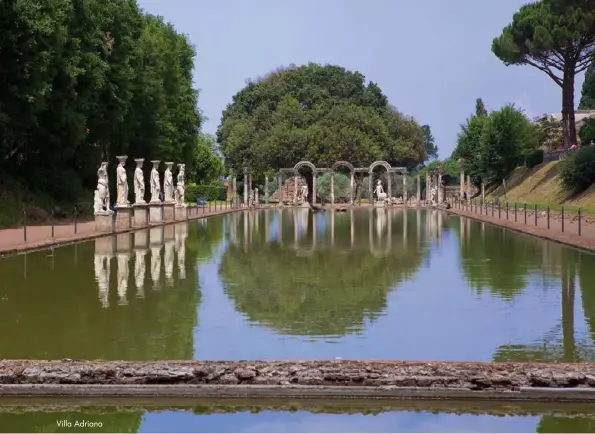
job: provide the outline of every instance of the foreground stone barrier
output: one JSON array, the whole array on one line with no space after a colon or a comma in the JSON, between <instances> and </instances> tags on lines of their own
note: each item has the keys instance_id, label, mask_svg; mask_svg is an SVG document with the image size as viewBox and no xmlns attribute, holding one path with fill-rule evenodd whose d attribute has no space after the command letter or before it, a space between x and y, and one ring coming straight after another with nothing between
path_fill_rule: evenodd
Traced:
<instances>
[{"instance_id":1,"label":"foreground stone barrier","mask_svg":"<svg viewBox=\"0 0 595 434\"><path fill-rule=\"evenodd\" d=\"M306 361L167 361L145 362L66 361L0 361L0 395L8 396L23 395L132 396L267 397L283 397L416 398L524 400L553 401L595 401L595 364L531 363L497 363L413 362L360 360Z\"/></svg>"}]
</instances>

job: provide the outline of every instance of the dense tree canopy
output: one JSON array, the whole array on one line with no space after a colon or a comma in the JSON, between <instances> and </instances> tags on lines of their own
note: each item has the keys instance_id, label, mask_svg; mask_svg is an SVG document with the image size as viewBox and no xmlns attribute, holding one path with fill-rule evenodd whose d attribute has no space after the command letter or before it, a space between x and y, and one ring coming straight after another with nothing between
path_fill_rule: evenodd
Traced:
<instances>
[{"instance_id":1,"label":"dense tree canopy","mask_svg":"<svg viewBox=\"0 0 595 434\"><path fill-rule=\"evenodd\" d=\"M371 82L366 85L364 75L336 66L311 64L280 69L259 80L251 82L235 96L224 112L217 136L227 166L239 172L244 165L262 172L270 168L291 167L301 160L309 160L318 166L329 166L338 160L347 160L355 165L366 166L376 160L385 160L394 165L413 166L424 160L424 134L417 122L388 104L387 98L376 84Z\"/></svg>"},{"instance_id":2,"label":"dense tree canopy","mask_svg":"<svg viewBox=\"0 0 595 434\"><path fill-rule=\"evenodd\" d=\"M0 25L3 29L0 44L0 155L0 170L5 178L15 179L28 188L40 190L62 200L73 198L84 188L95 188L97 167L102 159L115 164L115 156L125 153L133 157L164 159L191 164L201 117L197 109L197 92L192 87L192 75L194 50L186 38L160 18L144 14L134 0L12 0L0 2Z\"/></svg>"},{"instance_id":3,"label":"dense tree canopy","mask_svg":"<svg viewBox=\"0 0 595 434\"><path fill-rule=\"evenodd\" d=\"M588 67L592 60L595 43L595 3L581 0L542 0L522 6L514 16L511 24L504 28L502 34L493 41L492 52L507 65L530 65L544 72L558 85L562 88L562 107L564 142L567 147L577 144L574 110L574 89L575 75Z\"/></svg>"},{"instance_id":4,"label":"dense tree canopy","mask_svg":"<svg viewBox=\"0 0 595 434\"><path fill-rule=\"evenodd\" d=\"M438 158L438 148L436 144L429 125L422 125L422 129L424 133L424 149L426 157L425 161Z\"/></svg>"},{"instance_id":5,"label":"dense tree canopy","mask_svg":"<svg viewBox=\"0 0 595 434\"><path fill-rule=\"evenodd\" d=\"M591 64L586 71L582 88L581 97L578 108L582 110L591 110L595 109L595 64Z\"/></svg>"},{"instance_id":6,"label":"dense tree canopy","mask_svg":"<svg viewBox=\"0 0 595 434\"><path fill-rule=\"evenodd\" d=\"M205 184L210 182L225 174L225 170L222 159L218 154L218 146L215 138L213 135L201 133L197 138L197 143L195 148L194 163L194 174L188 179L197 184Z\"/></svg>"}]
</instances>

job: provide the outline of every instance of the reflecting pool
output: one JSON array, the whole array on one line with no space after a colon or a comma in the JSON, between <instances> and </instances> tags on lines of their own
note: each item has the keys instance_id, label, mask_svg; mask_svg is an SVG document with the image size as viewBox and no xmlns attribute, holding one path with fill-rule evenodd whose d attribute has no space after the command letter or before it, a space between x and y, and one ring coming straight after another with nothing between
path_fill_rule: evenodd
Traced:
<instances>
[{"instance_id":1,"label":"reflecting pool","mask_svg":"<svg viewBox=\"0 0 595 434\"><path fill-rule=\"evenodd\" d=\"M243 212L161 227L38 252L0 258L0 330L8 330L0 341L0 358L148 360L167 359L264 359L377 358L421 360L498 360L595 361L595 256L563 246L434 210L358 208L340 212L328 211L313 213L307 209L275 209Z\"/></svg>"},{"instance_id":2,"label":"reflecting pool","mask_svg":"<svg viewBox=\"0 0 595 434\"><path fill-rule=\"evenodd\" d=\"M257 400L249 403L239 401L207 402L199 400L189 401L154 401L150 404L123 400L117 401L36 402L29 398L18 401L0 400L0 432L211 432L215 433L230 432L398 432L527 432L556 433L561 432L586 433L595 432L595 413L591 406L504 404L493 403L484 405L452 402L420 402L399 401L395 402L346 400L333 402L315 401L265 402Z\"/></svg>"}]
</instances>

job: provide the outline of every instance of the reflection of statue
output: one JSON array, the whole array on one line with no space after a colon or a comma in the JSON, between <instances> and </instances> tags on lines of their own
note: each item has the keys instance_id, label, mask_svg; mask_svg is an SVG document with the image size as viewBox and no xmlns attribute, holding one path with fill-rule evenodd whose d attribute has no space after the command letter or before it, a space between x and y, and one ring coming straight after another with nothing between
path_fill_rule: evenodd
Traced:
<instances>
[{"instance_id":1,"label":"reflection of statue","mask_svg":"<svg viewBox=\"0 0 595 434\"><path fill-rule=\"evenodd\" d=\"M152 160L153 166L151 171L151 175L150 180L151 184L151 203L160 203L161 201L159 196L161 192L159 172L158 173L158 168L160 161L156 160Z\"/></svg>"},{"instance_id":2,"label":"reflection of statue","mask_svg":"<svg viewBox=\"0 0 595 434\"><path fill-rule=\"evenodd\" d=\"M185 242L187 235L187 224L183 223L175 225L175 250L177 254L178 270L179 275L179 279L186 279L185 256Z\"/></svg>"},{"instance_id":3,"label":"reflection of statue","mask_svg":"<svg viewBox=\"0 0 595 434\"><path fill-rule=\"evenodd\" d=\"M103 307L105 308L109 307L109 288L110 266L110 256L96 254L94 258L95 277L98 284L99 295L99 299Z\"/></svg>"},{"instance_id":4,"label":"reflection of statue","mask_svg":"<svg viewBox=\"0 0 595 434\"><path fill-rule=\"evenodd\" d=\"M144 196L145 192L144 173L143 175L142 165L145 159L134 159L137 164L134 175L134 181L135 203L138 204L145 204Z\"/></svg>"},{"instance_id":5,"label":"reflection of statue","mask_svg":"<svg viewBox=\"0 0 595 434\"><path fill-rule=\"evenodd\" d=\"M145 251L140 249L135 251L135 283L137 291L137 297L144 298L144 282L146 269L145 258Z\"/></svg>"},{"instance_id":6,"label":"reflection of statue","mask_svg":"<svg viewBox=\"0 0 595 434\"><path fill-rule=\"evenodd\" d=\"M116 170L117 179L116 177L117 185L117 195L116 206L120 206L120 207L129 205L128 194L128 186L126 170L124 166L127 158L127 156L117 156L119 163Z\"/></svg>"},{"instance_id":7,"label":"reflection of statue","mask_svg":"<svg viewBox=\"0 0 595 434\"><path fill-rule=\"evenodd\" d=\"M381 202L386 200L387 199L387 195L384 191L380 180L378 180L374 192L377 198L377 202Z\"/></svg>"},{"instance_id":8,"label":"reflection of statue","mask_svg":"<svg viewBox=\"0 0 595 434\"><path fill-rule=\"evenodd\" d=\"M158 289L156 284L160 281L161 267L161 246L155 246L151 248L151 277L154 284L152 289Z\"/></svg>"},{"instance_id":9,"label":"reflection of statue","mask_svg":"<svg viewBox=\"0 0 595 434\"><path fill-rule=\"evenodd\" d=\"M108 181L107 168L108 162L102 162L97 172L98 180L97 184L97 188L94 195L94 215L106 214L110 214L112 213L109 207L110 201L109 194Z\"/></svg>"},{"instance_id":10,"label":"reflection of statue","mask_svg":"<svg viewBox=\"0 0 595 434\"><path fill-rule=\"evenodd\" d=\"M126 299L127 294L129 271L129 253L120 253L117 255L118 265L117 273L118 281L117 290L119 297L118 305L128 305L127 297Z\"/></svg>"},{"instance_id":11,"label":"reflection of statue","mask_svg":"<svg viewBox=\"0 0 595 434\"><path fill-rule=\"evenodd\" d=\"M173 283L173 279L174 245L174 241L166 241L164 249L164 258L165 276L167 280L167 284L171 286Z\"/></svg>"},{"instance_id":12,"label":"reflection of statue","mask_svg":"<svg viewBox=\"0 0 595 434\"><path fill-rule=\"evenodd\" d=\"M185 205L185 164L179 164L178 167L179 169L177 177L177 181L175 193L175 197L176 205L180 207Z\"/></svg>"},{"instance_id":13,"label":"reflection of statue","mask_svg":"<svg viewBox=\"0 0 595 434\"><path fill-rule=\"evenodd\" d=\"M173 162L166 162L166 169L164 173L164 202L169 203L173 202L174 198L173 193L174 195L173 175L171 169L173 165Z\"/></svg>"},{"instance_id":14,"label":"reflection of statue","mask_svg":"<svg viewBox=\"0 0 595 434\"><path fill-rule=\"evenodd\" d=\"M382 234L384 229L385 229L387 222L386 209L382 208L377 208L376 211L376 231L379 238Z\"/></svg>"}]
</instances>

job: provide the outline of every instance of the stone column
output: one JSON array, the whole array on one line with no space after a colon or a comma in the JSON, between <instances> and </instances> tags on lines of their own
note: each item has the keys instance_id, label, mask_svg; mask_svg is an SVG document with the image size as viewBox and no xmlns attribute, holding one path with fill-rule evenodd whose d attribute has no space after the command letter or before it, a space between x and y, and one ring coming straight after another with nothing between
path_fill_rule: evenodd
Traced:
<instances>
[{"instance_id":1,"label":"stone column","mask_svg":"<svg viewBox=\"0 0 595 434\"><path fill-rule=\"evenodd\" d=\"M265 196L265 202L267 206L269 203L269 180L268 175L265 175L265 184L264 188L265 188L264 192Z\"/></svg>"},{"instance_id":2,"label":"stone column","mask_svg":"<svg viewBox=\"0 0 595 434\"><path fill-rule=\"evenodd\" d=\"M389 198L389 201L392 196L392 173L388 171L387 172L387 194L387 198Z\"/></svg>"},{"instance_id":3,"label":"stone column","mask_svg":"<svg viewBox=\"0 0 595 434\"><path fill-rule=\"evenodd\" d=\"M350 174L350 204L353 205L354 203L354 187L355 183L354 178L354 173L353 170Z\"/></svg>"},{"instance_id":4,"label":"stone column","mask_svg":"<svg viewBox=\"0 0 595 434\"><path fill-rule=\"evenodd\" d=\"M283 192L282 188L283 188L282 178L282 174L280 172L277 176L277 184L278 197L279 205L282 205L283 201Z\"/></svg>"},{"instance_id":5,"label":"stone column","mask_svg":"<svg viewBox=\"0 0 595 434\"><path fill-rule=\"evenodd\" d=\"M248 193L251 194L252 190L252 174L250 171L248 174Z\"/></svg>"},{"instance_id":6,"label":"stone column","mask_svg":"<svg viewBox=\"0 0 595 434\"><path fill-rule=\"evenodd\" d=\"M373 173L371 172L369 172L368 182L369 194L369 202L370 204L373 203Z\"/></svg>"},{"instance_id":7,"label":"stone column","mask_svg":"<svg viewBox=\"0 0 595 434\"><path fill-rule=\"evenodd\" d=\"M237 204L237 182L235 174L233 174L232 181L232 204L235 205Z\"/></svg>"},{"instance_id":8,"label":"stone column","mask_svg":"<svg viewBox=\"0 0 595 434\"><path fill-rule=\"evenodd\" d=\"M244 186L243 190L244 200L244 206L247 206L248 202L248 175L247 168L244 168Z\"/></svg>"},{"instance_id":9,"label":"stone column","mask_svg":"<svg viewBox=\"0 0 595 434\"><path fill-rule=\"evenodd\" d=\"M440 171L437 176L437 192L438 204L442 204L443 202L443 193L442 178L442 174Z\"/></svg>"},{"instance_id":10,"label":"stone column","mask_svg":"<svg viewBox=\"0 0 595 434\"><path fill-rule=\"evenodd\" d=\"M317 177L317 173L315 172L313 172L312 189L312 203L313 205L316 204L316 195Z\"/></svg>"},{"instance_id":11,"label":"stone column","mask_svg":"<svg viewBox=\"0 0 595 434\"><path fill-rule=\"evenodd\" d=\"M417 175L417 199L418 205L420 204L421 196L421 179L420 175Z\"/></svg>"},{"instance_id":12,"label":"stone column","mask_svg":"<svg viewBox=\"0 0 595 434\"><path fill-rule=\"evenodd\" d=\"M481 203L483 204L485 201L485 184L482 180L481 185Z\"/></svg>"},{"instance_id":13,"label":"stone column","mask_svg":"<svg viewBox=\"0 0 595 434\"><path fill-rule=\"evenodd\" d=\"M464 171L460 171L460 199L462 200L464 196L465 182L465 178Z\"/></svg>"},{"instance_id":14,"label":"stone column","mask_svg":"<svg viewBox=\"0 0 595 434\"><path fill-rule=\"evenodd\" d=\"M408 197L407 190L407 181L406 174L404 173L402 174L403 182L403 200L405 205L407 202Z\"/></svg>"},{"instance_id":15,"label":"stone column","mask_svg":"<svg viewBox=\"0 0 595 434\"><path fill-rule=\"evenodd\" d=\"M470 200L471 196L471 180L470 175L467 175L467 199Z\"/></svg>"},{"instance_id":16,"label":"stone column","mask_svg":"<svg viewBox=\"0 0 595 434\"><path fill-rule=\"evenodd\" d=\"M431 182L431 178L429 173L426 173L426 180L425 197L425 201L428 205L430 198Z\"/></svg>"},{"instance_id":17,"label":"stone column","mask_svg":"<svg viewBox=\"0 0 595 434\"><path fill-rule=\"evenodd\" d=\"M334 189L334 171L331 171L330 174L330 200L332 205L334 205L335 200Z\"/></svg>"},{"instance_id":18,"label":"stone column","mask_svg":"<svg viewBox=\"0 0 595 434\"><path fill-rule=\"evenodd\" d=\"M298 179L298 174L296 171L294 174L294 182L293 203L295 205L297 205L297 199L298 187L297 183Z\"/></svg>"}]
</instances>

